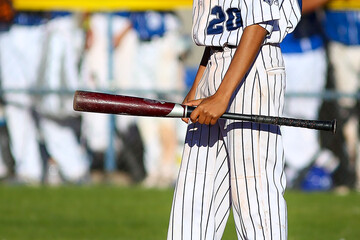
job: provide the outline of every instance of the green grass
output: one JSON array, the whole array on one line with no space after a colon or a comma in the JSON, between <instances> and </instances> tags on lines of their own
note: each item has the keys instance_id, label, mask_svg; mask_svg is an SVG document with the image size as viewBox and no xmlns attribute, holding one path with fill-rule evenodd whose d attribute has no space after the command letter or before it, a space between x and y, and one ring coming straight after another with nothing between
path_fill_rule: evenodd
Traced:
<instances>
[{"instance_id":1,"label":"green grass","mask_svg":"<svg viewBox=\"0 0 360 240\"><path fill-rule=\"evenodd\" d=\"M33 239L39 240L44 239L124 239L128 240L137 239L166 239L167 227L172 198L172 190L149 190L138 187L130 188L111 186L70 186L53 188L45 187L25 187L0 185L0 240ZM360 239L360 194L354 193L344 196L338 196L332 193L316 193L308 194L299 192L287 191L286 196L288 205L289 225L289 240L309 240L314 239L319 240L326 239L343 240ZM233 221L230 217L223 239L236 239Z\"/></svg>"}]
</instances>

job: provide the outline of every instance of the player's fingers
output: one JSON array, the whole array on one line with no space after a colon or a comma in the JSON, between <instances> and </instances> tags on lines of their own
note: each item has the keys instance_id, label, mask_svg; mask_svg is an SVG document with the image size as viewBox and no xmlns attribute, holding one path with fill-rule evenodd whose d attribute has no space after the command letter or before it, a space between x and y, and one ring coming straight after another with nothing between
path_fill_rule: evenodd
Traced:
<instances>
[{"instance_id":1,"label":"player's fingers","mask_svg":"<svg viewBox=\"0 0 360 240\"><path fill-rule=\"evenodd\" d=\"M196 107L194 110L190 115L190 119L193 123L198 122L198 118L200 114L199 115L199 111Z\"/></svg>"},{"instance_id":2,"label":"player's fingers","mask_svg":"<svg viewBox=\"0 0 360 240\"><path fill-rule=\"evenodd\" d=\"M218 120L217 118L212 118L210 122L211 125L215 125Z\"/></svg>"},{"instance_id":3,"label":"player's fingers","mask_svg":"<svg viewBox=\"0 0 360 240\"><path fill-rule=\"evenodd\" d=\"M209 125L210 121L211 121L211 117L205 114L200 114L198 118L198 122L201 124L204 124Z\"/></svg>"},{"instance_id":4,"label":"player's fingers","mask_svg":"<svg viewBox=\"0 0 360 240\"><path fill-rule=\"evenodd\" d=\"M204 124L209 125L211 124L212 120L212 118L208 116L207 118L206 116L206 120L205 118Z\"/></svg>"},{"instance_id":5,"label":"player's fingers","mask_svg":"<svg viewBox=\"0 0 360 240\"><path fill-rule=\"evenodd\" d=\"M189 118L181 118L182 121L188 124L189 120Z\"/></svg>"},{"instance_id":6,"label":"player's fingers","mask_svg":"<svg viewBox=\"0 0 360 240\"><path fill-rule=\"evenodd\" d=\"M196 100L192 100L185 103L185 105L190 106L197 106L204 100L202 99L198 99Z\"/></svg>"}]
</instances>

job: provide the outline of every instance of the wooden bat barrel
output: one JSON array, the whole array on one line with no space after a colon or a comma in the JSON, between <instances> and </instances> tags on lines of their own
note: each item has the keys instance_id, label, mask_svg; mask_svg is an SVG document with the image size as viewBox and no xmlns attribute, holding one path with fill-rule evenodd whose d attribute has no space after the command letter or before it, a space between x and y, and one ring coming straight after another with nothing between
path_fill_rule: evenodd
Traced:
<instances>
[{"instance_id":1,"label":"wooden bat barrel","mask_svg":"<svg viewBox=\"0 0 360 240\"><path fill-rule=\"evenodd\" d=\"M140 116L163 117L184 117L186 114L186 107L182 105L174 103L143 98L128 96L110 94L104 93L84 91L76 91L74 95L73 107L75 111L90 112L125 115Z\"/></svg>"}]
</instances>

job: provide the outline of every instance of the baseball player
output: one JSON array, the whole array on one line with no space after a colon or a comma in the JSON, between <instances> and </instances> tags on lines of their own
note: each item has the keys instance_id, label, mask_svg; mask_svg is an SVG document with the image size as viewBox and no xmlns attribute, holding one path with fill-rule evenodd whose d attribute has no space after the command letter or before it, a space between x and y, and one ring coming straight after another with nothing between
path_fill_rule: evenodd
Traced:
<instances>
[{"instance_id":1,"label":"baseball player","mask_svg":"<svg viewBox=\"0 0 360 240\"><path fill-rule=\"evenodd\" d=\"M302 18L296 29L293 33L287 35L280 45L281 47L286 67L287 84L286 86L287 92L320 92L324 90L326 81L326 73L327 69L325 48L318 10L327 0L302 0ZM301 178L301 171L325 156L329 159L335 158L330 150L321 149L319 138L319 132L308 129L285 127L281 129L283 138L285 152L287 184L295 187ZM284 109L284 116L293 117L308 119L317 119L322 102L322 98L288 97Z\"/></svg>"},{"instance_id":2,"label":"baseball player","mask_svg":"<svg viewBox=\"0 0 360 240\"><path fill-rule=\"evenodd\" d=\"M8 0L0 0L0 43L1 45L2 38L9 33L9 30L14 17L15 12L13 8L12 1ZM9 170L4 157L1 150L1 145L0 147L0 179L4 179L5 178L10 174L10 170ZM6 127L6 124L3 104L1 95L0 98L0 128ZM0 89L1 87L1 70L2 72L1 59L0 61ZM0 60L1 58L1 53L0 55Z\"/></svg>"},{"instance_id":3,"label":"baseball player","mask_svg":"<svg viewBox=\"0 0 360 240\"><path fill-rule=\"evenodd\" d=\"M280 131L278 126L219 119L225 111L248 114L256 114L277 116L281 114L284 102L285 80L285 70L279 44L288 33L293 31L301 16L301 3L295 0L226 0L208 1L198 0L193 3L193 40L198 45L206 47L193 85L184 100L184 104L198 107L191 113L189 124L185 141L184 151L174 195L167 239L221 239L231 208L233 212L238 239L287 239L287 214L286 205L283 195L285 188L285 177L283 171L284 158Z\"/></svg>"},{"instance_id":4,"label":"baseball player","mask_svg":"<svg viewBox=\"0 0 360 240\"><path fill-rule=\"evenodd\" d=\"M58 169L62 177L66 182L77 183L84 181L87 176L89 167L89 160L82 145L78 140L74 128L69 126L66 122L73 121L75 117L72 108L72 98L68 96L53 94L48 94L41 96L36 96L36 109L39 113L38 126L46 148L52 160L47 162L48 170L46 180L48 184L59 184L61 179L56 177L52 178L50 172L56 173L53 169ZM79 83L77 66L82 38L81 31L78 25L78 20L76 15L67 11L52 11L44 13L47 15L47 21L45 27L46 34L45 36L46 40L44 44L44 68L36 81L36 86L40 88L45 88L53 90L68 89L76 89Z\"/></svg>"},{"instance_id":5,"label":"baseball player","mask_svg":"<svg viewBox=\"0 0 360 240\"><path fill-rule=\"evenodd\" d=\"M160 92L166 92L179 90L183 90L181 74L182 68L179 58L182 51L182 43L179 36L179 32L181 24L177 16L173 12L161 11L146 11L142 12L132 12L129 17L137 36L137 43L135 57L136 67L143 69L140 71L134 71L132 79L133 84L135 83L137 89L145 90L149 98L165 98L175 102L178 101L174 93L166 97ZM144 142L144 161L147 173L147 176L143 183L144 187L166 187L173 186L176 176L177 165L176 161L177 145L178 136L176 123L170 119L165 119L141 118L138 122L142 138Z\"/></svg>"},{"instance_id":6,"label":"baseball player","mask_svg":"<svg viewBox=\"0 0 360 240\"><path fill-rule=\"evenodd\" d=\"M42 12L37 12L17 11L14 17L13 24L7 34L0 37L0 45L1 83L4 90L9 89L25 89L34 87L36 83L42 64L41 62L44 51L43 47L45 40L45 28L46 18ZM6 103L4 110L5 116L10 138L10 143L12 152L15 162L15 172L17 181L36 185L41 183L42 177L42 163L41 154L37 137L37 126L30 110L34 105L34 101L28 92L16 93L8 92L3 96Z\"/></svg>"},{"instance_id":7,"label":"baseball player","mask_svg":"<svg viewBox=\"0 0 360 240\"><path fill-rule=\"evenodd\" d=\"M335 87L340 93L353 94L358 93L360 88L360 5L358 0L330 0L326 6L324 26L326 34L329 40L328 49L330 63L333 69ZM334 174L335 185L352 187L353 181L349 176L353 175L354 168L357 168L358 180L355 187L360 188L360 160L359 113L357 109L359 105L355 98L339 98L338 103L344 123L340 123L339 130L340 128L345 138L345 148L349 156L349 160L344 157L341 161L339 167Z\"/></svg>"}]
</instances>

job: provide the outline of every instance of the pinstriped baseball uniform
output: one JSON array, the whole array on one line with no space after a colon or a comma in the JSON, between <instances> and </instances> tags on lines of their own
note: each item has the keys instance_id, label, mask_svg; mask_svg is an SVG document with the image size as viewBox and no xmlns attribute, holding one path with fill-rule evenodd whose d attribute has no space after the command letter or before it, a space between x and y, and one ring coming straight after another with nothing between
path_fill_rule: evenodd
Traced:
<instances>
[{"instance_id":1,"label":"pinstriped baseball uniform","mask_svg":"<svg viewBox=\"0 0 360 240\"><path fill-rule=\"evenodd\" d=\"M233 212L238 239L287 239L287 218L286 205L283 195L285 188L285 177L283 171L284 158L279 126L221 119L215 125L189 124L179 175L175 190L168 232L168 239L221 239L231 208ZM244 28L249 25L258 24L267 29L269 33L253 65L233 95L228 108L228 112L277 116L281 114L284 102L285 78L284 64L278 43L295 27L300 17L300 6L296 0L196 0L193 5L193 37L195 44L213 47L204 73L197 87L196 99L211 96L216 92L230 64L236 50L235 46L239 43Z\"/></svg>"}]
</instances>

